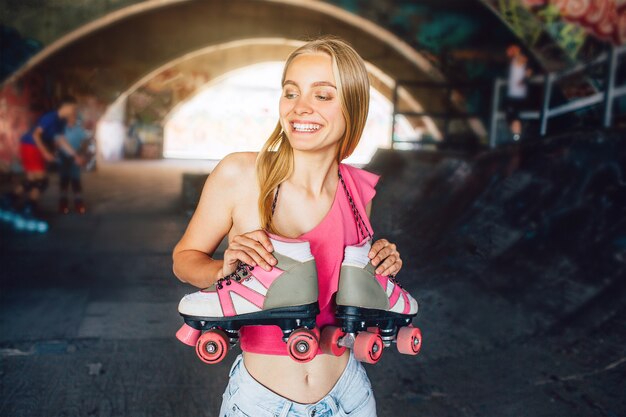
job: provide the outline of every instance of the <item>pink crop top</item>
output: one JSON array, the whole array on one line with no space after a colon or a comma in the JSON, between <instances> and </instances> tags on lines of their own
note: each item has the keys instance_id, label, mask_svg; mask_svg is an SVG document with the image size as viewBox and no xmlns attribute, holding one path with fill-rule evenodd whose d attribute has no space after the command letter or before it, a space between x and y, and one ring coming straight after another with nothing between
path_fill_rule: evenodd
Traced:
<instances>
[{"instance_id":1,"label":"pink crop top","mask_svg":"<svg viewBox=\"0 0 626 417\"><path fill-rule=\"evenodd\" d=\"M312 253L315 258L318 276L320 313L315 320L319 329L335 323L334 306L331 302L333 294L337 291L340 269L343 259L345 246L357 244L361 240L354 215L343 187L338 180L337 190L331 208L324 218L315 228L301 235L298 239L309 241ZM366 206L372 199L376 192L374 188L380 177L364 170L340 163L339 167L341 174L359 212L370 232L372 231L370 222L366 214ZM255 353L277 355L287 355L286 345L282 340L282 332L278 326L248 326L240 329L240 344L243 351ZM318 354L323 353L318 349Z\"/></svg>"}]
</instances>

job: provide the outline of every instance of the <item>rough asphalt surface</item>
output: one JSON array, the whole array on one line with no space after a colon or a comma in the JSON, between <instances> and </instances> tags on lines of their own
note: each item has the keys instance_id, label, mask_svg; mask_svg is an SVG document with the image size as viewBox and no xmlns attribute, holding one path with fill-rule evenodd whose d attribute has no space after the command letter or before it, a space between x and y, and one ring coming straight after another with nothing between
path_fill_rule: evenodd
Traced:
<instances>
[{"instance_id":1,"label":"rough asphalt surface","mask_svg":"<svg viewBox=\"0 0 626 417\"><path fill-rule=\"evenodd\" d=\"M417 321L424 334L424 348L418 357L405 357L388 348L379 364L366 367L375 391L379 416L626 416L626 147L623 132L607 133L591 132L470 156L445 152L379 153L368 169L384 174L372 209L375 234L397 242L406 265L398 278L421 303ZM198 361L193 350L173 338L181 322L176 309L180 297L193 289L177 281L171 273L171 250L188 223L180 202L182 172L211 169L202 163L190 165L164 161L123 163L101 166L97 172L84 175L88 215L57 216L54 185L42 204L49 213L51 230L43 235L16 232L0 223L0 416L216 416L233 354L222 364L207 366Z\"/></svg>"}]
</instances>

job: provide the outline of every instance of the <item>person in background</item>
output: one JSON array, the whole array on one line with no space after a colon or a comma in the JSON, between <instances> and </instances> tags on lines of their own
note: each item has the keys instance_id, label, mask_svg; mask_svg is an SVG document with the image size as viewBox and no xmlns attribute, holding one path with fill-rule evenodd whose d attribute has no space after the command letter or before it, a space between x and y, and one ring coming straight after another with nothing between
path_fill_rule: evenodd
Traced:
<instances>
[{"instance_id":1,"label":"person in background","mask_svg":"<svg viewBox=\"0 0 626 417\"><path fill-rule=\"evenodd\" d=\"M513 44L508 47L506 52L510 61L507 86L506 117L514 141L519 141L522 134L522 124L520 114L526 104L528 95L528 80L532 74L532 70L528 66L528 57L522 53L520 48L517 44Z\"/></svg>"},{"instance_id":2,"label":"person in background","mask_svg":"<svg viewBox=\"0 0 626 417\"><path fill-rule=\"evenodd\" d=\"M20 154L25 175L23 183L17 186L10 195L11 205L17 209L21 207L21 201L25 194L26 200L23 204L22 211L27 216L36 216L38 209L38 202L41 195L46 189L49 182L46 164L55 160L54 152L55 146L59 146L66 151L68 155L80 162L81 158L67 142L63 136L67 120L76 117L77 102L72 96L66 96L60 102L56 110L49 111L39 118L34 126L22 136L20 143Z\"/></svg>"},{"instance_id":3,"label":"person in background","mask_svg":"<svg viewBox=\"0 0 626 417\"><path fill-rule=\"evenodd\" d=\"M74 205L76 212L83 214L87 211L82 196L81 172L82 157L79 161L74 155L81 155L85 153L89 138L87 132L82 126L82 121L75 115L68 119L64 134L64 136L57 136L57 140L65 140L67 144L72 148L73 154L68 151L66 146L60 146L59 151L60 167L59 165L60 187L59 212L64 215L69 213L69 187L71 183L74 200Z\"/></svg>"}]
</instances>

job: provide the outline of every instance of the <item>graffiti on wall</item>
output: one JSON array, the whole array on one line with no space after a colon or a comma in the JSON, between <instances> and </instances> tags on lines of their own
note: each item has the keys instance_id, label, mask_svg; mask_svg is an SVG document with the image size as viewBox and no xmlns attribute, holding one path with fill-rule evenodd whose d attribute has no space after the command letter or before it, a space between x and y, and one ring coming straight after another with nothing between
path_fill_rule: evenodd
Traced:
<instances>
[{"instance_id":1,"label":"graffiti on wall","mask_svg":"<svg viewBox=\"0 0 626 417\"><path fill-rule=\"evenodd\" d=\"M447 81L454 85L475 85L474 89L466 86L462 93L464 97L464 109L472 114L489 108L489 96L484 94L484 85L491 85L494 79L506 73L508 63L505 52L507 45L517 40L509 28L496 17L491 9L484 7L478 2L454 2L453 7L445 1L429 1L419 2L413 1L381 0L376 2L361 0L325 0L333 4L374 22L388 30L410 45L442 73ZM538 63L532 62L538 67Z\"/></svg>"},{"instance_id":2,"label":"graffiti on wall","mask_svg":"<svg viewBox=\"0 0 626 417\"><path fill-rule=\"evenodd\" d=\"M563 61L572 63L577 61L578 53L588 40L587 34L583 28L562 19L560 12L547 0L538 1L534 0L484 0L485 4L489 6L505 20L511 29L527 48L534 51L548 68L551 62Z\"/></svg>"},{"instance_id":3,"label":"graffiti on wall","mask_svg":"<svg viewBox=\"0 0 626 417\"><path fill-rule=\"evenodd\" d=\"M0 91L0 172L20 171L19 146L21 136L30 129L41 115L48 110L55 108L60 98L69 92L63 90L63 84L39 73L31 72L17 82L4 85ZM105 109L104 103L93 95L83 95L73 92L78 102L78 110L85 128L92 132Z\"/></svg>"},{"instance_id":4,"label":"graffiti on wall","mask_svg":"<svg viewBox=\"0 0 626 417\"><path fill-rule=\"evenodd\" d=\"M0 93L0 172L6 172L17 169L19 165L18 152L20 137L28 128L32 123L34 113L30 110L28 89L19 89L12 86L5 86Z\"/></svg>"},{"instance_id":5,"label":"graffiti on wall","mask_svg":"<svg viewBox=\"0 0 626 417\"><path fill-rule=\"evenodd\" d=\"M489 0L490 4L497 9L513 30L530 48L541 49L546 47L549 42L540 35L544 33L565 52L572 61L584 60L586 53L582 53L583 50L594 49L593 43L605 43L622 44L626 43L626 0Z\"/></svg>"},{"instance_id":6,"label":"graffiti on wall","mask_svg":"<svg viewBox=\"0 0 626 417\"><path fill-rule=\"evenodd\" d=\"M191 70L176 67L166 69L154 76L129 96L127 112L130 118L138 118L145 122L156 122L162 120L169 112L173 106L188 99L209 82L211 76L207 71Z\"/></svg>"},{"instance_id":7,"label":"graffiti on wall","mask_svg":"<svg viewBox=\"0 0 626 417\"><path fill-rule=\"evenodd\" d=\"M626 43L626 0L523 0L524 5L530 10L534 11L539 15L545 17L545 21L553 22L557 17L603 41L609 42L620 45Z\"/></svg>"},{"instance_id":8,"label":"graffiti on wall","mask_svg":"<svg viewBox=\"0 0 626 417\"><path fill-rule=\"evenodd\" d=\"M211 75L206 71L176 67L166 69L157 74L127 97L126 122L128 129L124 145L124 157L131 158L153 159L162 157L163 145L163 129L162 122L173 108L179 103L186 101L209 82Z\"/></svg>"},{"instance_id":9,"label":"graffiti on wall","mask_svg":"<svg viewBox=\"0 0 626 417\"><path fill-rule=\"evenodd\" d=\"M504 70L502 58L507 44L514 40L510 30L497 19L488 9L473 2L456 2L453 8L446 6L446 2L424 2L383 0L374 2L361 0L327 0L328 2L375 22L405 41L445 74L448 79L463 81L492 79L494 72L500 72Z\"/></svg>"}]
</instances>

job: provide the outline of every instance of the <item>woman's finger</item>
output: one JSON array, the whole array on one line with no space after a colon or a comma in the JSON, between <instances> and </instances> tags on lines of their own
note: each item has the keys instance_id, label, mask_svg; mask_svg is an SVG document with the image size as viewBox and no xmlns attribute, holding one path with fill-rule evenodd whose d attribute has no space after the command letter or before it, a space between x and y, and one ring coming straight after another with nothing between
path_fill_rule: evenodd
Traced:
<instances>
[{"instance_id":1,"label":"woman's finger","mask_svg":"<svg viewBox=\"0 0 626 417\"><path fill-rule=\"evenodd\" d=\"M389 244L389 242L385 239L380 239L373 243L369 252L368 255L370 259L373 259L380 250Z\"/></svg>"},{"instance_id":2,"label":"woman's finger","mask_svg":"<svg viewBox=\"0 0 626 417\"><path fill-rule=\"evenodd\" d=\"M242 248L246 248L255 252L264 259L264 261L271 265L276 265L276 260L272 254L266 250L266 249L260 242L249 237L244 235L240 235L242 236L238 236L237 243L233 239L233 243L238 245Z\"/></svg>"},{"instance_id":3,"label":"woman's finger","mask_svg":"<svg viewBox=\"0 0 626 417\"><path fill-rule=\"evenodd\" d=\"M391 267L391 266L395 264L395 263L398 258L394 255L390 255L392 256L388 256L376 269L376 274L381 274Z\"/></svg>"},{"instance_id":4,"label":"woman's finger","mask_svg":"<svg viewBox=\"0 0 626 417\"><path fill-rule=\"evenodd\" d=\"M397 275L400 270L401 270L402 266L402 262L399 258L395 263L385 270L380 274L379 275L387 276L392 275Z\"/></svg>"},{"instance_id":5,"label":"woman's finger","mask_svg":"<svg viewBox=\"0 0 626 417\"><path fill-rule=\"evenodd\" d=\"M242 247L235 246L231 246L225 250L224 255L224 261L230 264L235 264L239 261L253 266L258 265L254 258L247 253Z\"/></svg>"},{"instance_id":6,"label":"woman's finger","mask_svg":"<svg viewBox=\"0 0 626 417\"><path fill-rule=\"evenodd\" d=\"M388 246L384 247L377 253L375 257L371 259L372 265L376 266L386 258L392 255L399 255L397 251L391 246Z\"/></svg>"},{"instance_id":7,"label":"woman's finger","mask_svg":"<svg viewBox=\"0 0 626 417\"><path fill-rule=\"evenodd\" d=\"M239 258L243 262L247 263L252 266L259 266L266 270L271 270L272 266L256 249L249 246L244 245L236 243L236 244L231 245L231 249L236 250L238 254L244 253L247 259L251 259L253 263L251 264L246 262Z\"/></svg>"},{"instance_id":8,"label":"woman's finger","mask_svg":"<svg viewBox=\"0 0 626 417\"><path fill-rule=\"evenodd\" d=\"M270 252L270 253L274 251L274 250L268 235L264 230L259 229L252 232L251 232L244 234L246 235L262 244L266 251Z\"/></svg>"},{"instance_id":9,"label":"woman's finger","mask_svg":"<svg viewBox=\"0 0 626 417\"><path fill-rule=\"evenodd\" d=\"M224 253L224 260L225 268L223 268L224 272L228 270L233 273L236 268L237 261L245 263L252 266L256 266L258 263L249 254L242 250L227 248Z\"/></svg>"}]
</instances>

